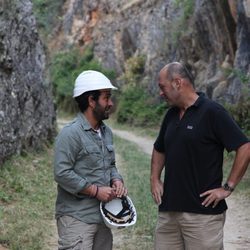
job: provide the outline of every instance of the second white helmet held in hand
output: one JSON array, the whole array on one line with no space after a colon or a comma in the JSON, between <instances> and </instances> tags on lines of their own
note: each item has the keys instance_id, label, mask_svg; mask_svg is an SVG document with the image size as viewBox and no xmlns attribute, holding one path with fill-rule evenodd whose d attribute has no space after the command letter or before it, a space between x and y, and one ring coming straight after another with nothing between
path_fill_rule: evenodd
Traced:
<instances>
[{"instance_id":1,"label":"second white helmet held in hand","mask_svg":"<svg viewBox=\"0 0 250 250\"><path fill-rule=\"evenodd\" d=\"M135 224L137 219L137 215L136 210L133 204L131 199L127 196L125 197L112 199L110 202L101 202L100 205L100 210L105 223L109 228L121 228L130 226Z\"/></svg>"}]
</instances>

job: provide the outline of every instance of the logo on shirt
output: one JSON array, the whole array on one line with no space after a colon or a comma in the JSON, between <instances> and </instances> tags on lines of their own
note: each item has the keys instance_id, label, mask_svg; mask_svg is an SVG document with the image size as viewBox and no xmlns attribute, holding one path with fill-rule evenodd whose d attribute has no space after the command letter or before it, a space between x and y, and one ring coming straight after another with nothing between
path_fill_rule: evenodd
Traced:
<instances>
[{"instance_id":1,"label":"logo on shirt","mask_svg":"<svg viewBox=\"0 0 250 250\"><path fill-rule=\"evenodd\" d=\"M187 125L187 129L188 129L192 130L193 128L193 126L191 125Z\"/></svg>"}]
</instances>

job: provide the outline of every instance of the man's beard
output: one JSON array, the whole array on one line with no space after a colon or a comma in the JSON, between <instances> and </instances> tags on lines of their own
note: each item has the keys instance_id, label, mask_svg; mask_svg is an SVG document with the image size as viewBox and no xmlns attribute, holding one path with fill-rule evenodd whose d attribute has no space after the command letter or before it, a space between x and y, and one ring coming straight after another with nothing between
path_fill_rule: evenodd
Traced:
<instances>
[{"instance_id":1,"label":"man's beard","mask_svg":"<svg viewBox=\"0 0 250 250\"><path fill-rule=\"evenodd\" d=\"M97 120L97 121L101 121L109 118L109 109L105 109L98 104L100 103L96 103L96 106L93 111L94 115Z\"/></svg>"}]
</instances>

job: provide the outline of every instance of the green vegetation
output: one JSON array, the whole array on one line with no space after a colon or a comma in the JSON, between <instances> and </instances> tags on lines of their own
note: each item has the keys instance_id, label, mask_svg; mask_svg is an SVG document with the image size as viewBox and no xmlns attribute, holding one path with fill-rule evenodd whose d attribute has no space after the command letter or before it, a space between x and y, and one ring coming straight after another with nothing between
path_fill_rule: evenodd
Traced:
<instances>
[{"instance_id":1,"label":"green vegetation","mask_svg":"<svg viewBox=\"0 0 250 250\"><path fill-rule=\"evenodd\" d=\"M43 37L44 38L49 35L57 19L60 19L60 14L63 5L66 0L59 0L55 1L47 0L32 0L33 6L33 11L35 15L38 27L40 33Z\"/></svg>"},{"instance_id":2,"label":"green vegetation","mask_svg":"<svg viewBox=\"0 0 250 250\"><path fill-rule=\"evenodd\" d=\"M119 102L117 110L116 117L118 123L126 123L131 125L140 126L154 126L158 125L161 120L162 115L166 112L166 104L164 103L158 105L154 104L154 100L150 97L142 87L129 86L123 91L119 99Z\"/></svg>"},{"instance_id":3,"label":"green vegetation","mask_svg":"<svg viewBox=\"0 0 250 250\"><path fill-rule=\"evenodd\" d=\"M50 74L51 72L51 79L54 89L54 94L58 108L63 110L66 112L73 112L75 109L75 104L72 97L74 84L76 78L82 71L91 69L92 70L96 70L101 72L111 79L112 79L116 76L113 71L105 69L94 59L92 47L86 47L82 53L79 49L75 49L68 51L60 52L54 55L51 61Z\"/></svg>"},{"instance_id":4,"label":"green vegetation","mask_svg":"<svg viewBox=\"0 0 250 250\"><path fill-rule=\"evenodd\" d=\"M35 152L29 153L25 156L14 157L3 165L0 170L0 244L4 245L13 250L17 250L51 249L45 243L51 236L51 226L54 221L54 219L55 186L53 182L52 171L52 149L47 149L39 153Z\"/></svg>"},{"instance_id":5,"label":"green vegetation","mask_svg":"<svg viewBox=\"0 0 250 250\"><path fill-rule=\"evenodd\" d=\"M136 57L132 57L126 61L125 68L125 73L121 76L120 80L123 82L122 86L122 90L118 98L119 101L116 113L116 119L118 123L126 123L130 125L141 126L147 127L159 125L160 119L166 111L166 103L157 104L156 100L148 94L148 90L144 85L143 76L145 60L144 56L138 56Z\"/></svg>"},{"instance_id":6,"label":"green vegetation","mask_svg":"<svg viewBox=\"0 0 250 250\"><path fill-rule=\"evenodd\" d=\"M241 71L240 70L232 69L223 70L226 77L233 76L237 76L240 81L242 85L241 96L239 101L235 104L224 103L225 108L227 109L237 123L243 130L244 132L250 136L250 91L249 86L246 85L250 82L250 77Z\"/></svg>"},{"instance_id":7,"label":"green vegetation","mask_svg":"<svg viewBox=\"0 0 250 250\"><path fill-rule=\"evenodd\" d=\"M233 117L236 122L246 134L250 136L250 96L242 96L238 103L236 104L225 104L226 109L228 110Z\"/></svg>"},{"instance_id":8,"label":"green vegetation","mask_svg":"<svg viewBox=\"0 0 250 250\"><path fill-rule=\"evenodd\" d=\"M192 15L194 11L195 1L193 0L175 0L174 2L174 6L176 9L181 11L181 13L173 23L173 42L176 46L178 44L177 42L181 36L189 30L189 23L188 21L189 19Z\"/></svg>"},{"instance_id":9,"label":"green vegetation","mask_svg":"<svg viewBox=\"0 0 250 250\"><path fill-rule=\"evenodd\" d=\"M195 1L193 0L175 0L174 2L175 8L181 8L183 11L182 17L183 21L188 19L193 13L195 4Z\"/></svg>"},{"instance_id":10,"label":"green vegetation","mask_svg":"<svg viewBox=\"0 0 250 250\"><path fill-rule=\"evenodd\" d=\"M250 76L249 76L245 73L238 69L233 69L232 71L233 75L237 76L240 80L243 85L245 85L249 83L250 81Z\"/></svg>"},{"instance_id":11,"label":"green vegetation","mask_svg":"<svg viewBox=\"0 0 250 250\"><path fill-rule=\"evenodd\" d=\"M120 137L115 137L115 145L116 151L121 158L118 164L118 168L122 174L124 178L126 185L128 189L130 198L132 199L137 211L137 217L138 217L136 225L123 230L122 234L124 238L129 239L129 241L126 240L126 244L122 244L123 248L120 249L153 249L153 234L156 221L157 217L157 207L154 203L150 191L150 184L149 180L150 174L150 156L140 151L134 144L119 138Z\"/></svg>"},{"instance_id":12,"label":"green vegetation","mask_svg":"<svg viewBox=\"0 0 250 250\"><path fill-rule=\"evenodd\" d=\"M130 58L125 62L125 70L124 74L120 77L121 82L126 85L133 86L137 86L140 84L141 84L145 67L145 56L141 55L137 56L133 56Z\"/></svg>"}]
</instances>

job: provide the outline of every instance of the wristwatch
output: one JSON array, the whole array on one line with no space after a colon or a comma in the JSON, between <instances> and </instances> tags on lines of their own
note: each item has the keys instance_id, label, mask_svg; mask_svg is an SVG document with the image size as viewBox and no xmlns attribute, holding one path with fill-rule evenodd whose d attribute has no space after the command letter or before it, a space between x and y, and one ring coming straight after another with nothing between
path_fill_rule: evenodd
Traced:
<instances>
[{"instance_id":1,"label":"wristwatch","mask_svg":"<svg viewBox=\"0 0 250 250\"><path fill-rule=\"evenodd\" d=\"M223 185L223 189L227 191L233 192L234 190L234 188L229 186L228 183L226 183Z\"/></svg>"}]
</instances>

